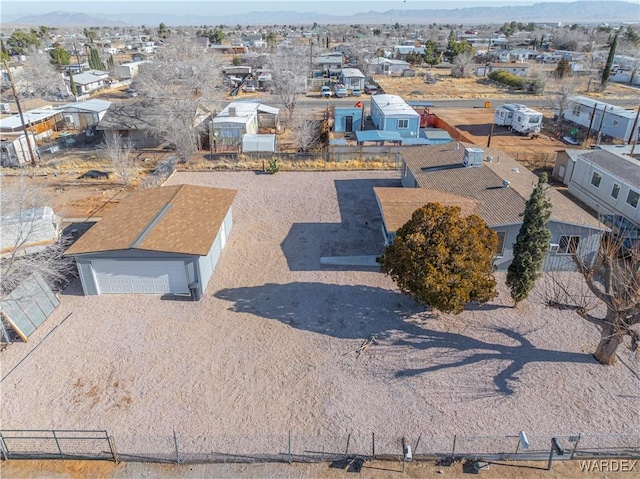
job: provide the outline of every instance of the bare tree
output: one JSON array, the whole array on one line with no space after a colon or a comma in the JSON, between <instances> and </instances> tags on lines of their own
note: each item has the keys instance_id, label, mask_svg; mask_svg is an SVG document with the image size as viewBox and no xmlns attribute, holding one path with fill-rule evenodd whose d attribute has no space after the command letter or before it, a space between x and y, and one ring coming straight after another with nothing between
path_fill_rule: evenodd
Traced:
<instances>
[{"instance_id":1,"label":"bare tree","mask_svg":"<svg viewBox=\"0 0 640 479\"><path fill-rule=\"evenodd\" d=\"M133 144L122 137L120 133L112 134L106 136L104 141L99 148L102 154L110 163L120 178L124 186L129 186L137 171L135 158L131 153Z\"/></svg>"},{"instance_id":2,"label":"bare tree","mask_svg":"<svg viewBox=\"0 0 640 479\"><path fill-rule=\"evenodd\" d=\"M451 70L451 76L455 78L467 78L472 76L474 63L473 58L473 52L465 51L458 55L454 58L453 63Z\"/></svg>"},{"instance_id":3,"label":"bare tree","mask_svg":"<svg viewBox=\"0 0 640 479\"><path fill-rule=\"evenodd\" d=\"M564 113L568 106L569 102L569 98L575 94L577 89L577 81L575 77L568 77L554 82L551 88L552 97L551 101L553 106L557 112L559 125L562 126L564 119Z\"/></svg>"},{"instance_id":4,"label":"bare tree","mask_svg":"<svg viewBox=\"0 0 640 479\"><path fill-rule=\"evenodd\" d=\"M321 122L305 117L297 117L292 121L291 130L295 143L299 150L303 152L307 152L319 143L321 136Z\"/></svg>"},{"instance_id":5,"label":"bare tree","mask_svg":"<svg viewBox=\"0 0 640 479\"><path fill-rule=\"evenodd\" d=\"M624 342L625 338L629 339L628 348L636 352L640 351L640 328L636 327L640 322L640 250L635 246L626 249L623 238L616 238L612 236L604 238L595 264L591 265L577 252L575 260L590 290L607 308L605 317L600 321L602 329L600 342L594 354L595 358L604 365L611 365L615 363L617 348Z\"/></svg>"},{"instance_id":6,"label":"bare tree","mask_svg":"<svg viewBox=\"0 0 640 479\"><path fill-rule=\"evenodd\" d=\"M186 162L198 149L203 127L202 122L210 114L202 105L219 99L222 91L221 72L217 56L198 49L186 39L181 36L172 43L159 52L154 61L141 67L139 75L135 77L134 86L144 99L148 100L150 107L149 115L150 129L156 136L170 143L175 147L181 162Z\"/></svg>"},{"instance_id":7,"label":"bare tree","mask_svg":"<svg viewBox=\"0 0 640 479\"><path fill-rule=\"evenodd\" d=\"M0 191L0 204L2 208L2 231L3 252L0 262L0 295L4 296L12 291L29 276L39 274L47 283L52 284L64 278L71 268L71 262L62 256L66 246L63 241L54 241L46 229L51 230L54 226L43 222L43 218L53 219L52 211L47 208L47 200L41 189L33 183L33 179L22 176L7 184L7 179L3 179Z\"/></svg>"},{"instance_id":8,"label":"bare tree","mask_svg":"<svg viewBox=\"0 0 640 479\"><path fill-rule=\"evenodd\" d=\"M288 114L288 120L292 119L299 95L305 91L305 82L310 70L308 51L307 47L290 47L280 49L270 57L270 64L272 79L272 85L273 93L278 97Z\"/></svg>"},{"instance_id":9,"label":"bare tree","mask_svg":"<svg viewBox=\"0 0 640 479\"><path fill-rule=\"evenodd\" d=\"M51 59L48 54L32 49L28 52L27 61L24 70L16 75L16 82L19 93L23 97L46 98L55 93L66 92L61 75L57 70L55 66L51 64Z\"/></svg>"}]
</instances>

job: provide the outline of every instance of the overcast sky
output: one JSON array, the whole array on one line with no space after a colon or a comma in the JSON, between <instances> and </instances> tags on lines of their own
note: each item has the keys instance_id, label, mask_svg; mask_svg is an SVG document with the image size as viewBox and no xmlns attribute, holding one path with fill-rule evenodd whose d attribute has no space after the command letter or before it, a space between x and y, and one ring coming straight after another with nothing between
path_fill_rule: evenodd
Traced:
<instances>
[{"instance_id":1,"label":"overcast sky","mask_svg":"<svg viewBox=\"0 0 640 479\"><path fill-rule=\"evenodd\" d=\"M360 0L335 1L309 0L286 0L282 1L258 0L208 0L186 1L127 0L2 0L2 10L4 15L47 13L55 11L84 12L88 14L97 13L145 13L151 11L155 13L168 13L178 15L202 13L207 15L216 14L224 15L238 13L245 11L269 11L290 10L304 12L318 12L342 15L350 15L355 13L371 11L384 11L392 9L447 9L480 6L529 5L546 1L544 0L397 0L392 1ZM569 2L577 0L546 0L556 2Z\"/></svg>"}]
</instances>

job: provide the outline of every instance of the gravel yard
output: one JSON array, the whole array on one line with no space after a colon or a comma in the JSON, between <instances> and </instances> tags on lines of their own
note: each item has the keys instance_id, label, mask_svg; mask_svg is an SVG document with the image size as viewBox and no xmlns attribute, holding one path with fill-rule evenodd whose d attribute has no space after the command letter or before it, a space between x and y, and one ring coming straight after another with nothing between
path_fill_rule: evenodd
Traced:
<instances>
[{"instance_id":1,"label":"gravel yard","mask_svg":"<svg viewBox=\"0 0 640 479\"><path fill-rule=\"evenodd\" d=\"M397 292L392 281L372 268L320 266L322 256L371 255L382 253L381 219L371 187L400 185L395 172L279 173L275 175L224 172L175 174L167 184L185 183L238 189L234 207L234 226L205 295L200 302L165 301L158 296L111 295L84 297L76 280L62 296L60 306L27 344L15 343L2 353L1 420L3 429L106 429L115 437L120 454L172 453L174 429L185 452L283 453L290 429L295 450L343 450L347 433L353 433L351 448L369 450L370 432L376 432L381 452L396 450L399 436L422 437L423 451L440 452L448 450L454 435L506 435L525 429L531 435L581 433L638 433L640 360L621 347L619 363L613 367L600 366L591 356L600 337L597 327L573 313L543 307L545 288L539 287L523 310L512 309L503 285L500 297L486 306L473 308L457 316L428 313ZM373 334L378 340L356 359L355 349Z\"/></svg>"}]
</instances>

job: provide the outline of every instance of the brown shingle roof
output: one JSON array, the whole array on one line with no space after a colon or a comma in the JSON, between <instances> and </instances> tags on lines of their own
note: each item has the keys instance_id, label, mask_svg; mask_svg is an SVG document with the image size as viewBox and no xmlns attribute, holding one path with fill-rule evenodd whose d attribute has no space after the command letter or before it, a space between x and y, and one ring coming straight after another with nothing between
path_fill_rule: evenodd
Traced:
<instances>
[{"instance_id":1,"label":"brown shingle roof","mask_svg":"<svg viewBox=\"0 0 640 479\"><path fill-rule=\"evenodd\" d=\"M538 180L537 176L503 151L483 147L485 160L482 166L466 168L462 166L464 148L475 146L462 143L458 149L455 143L415 147L402 151L402 156L408 167L413 172L419 187L445 192L478 201L479 215L491 226L519 223L523 220L520 215L524 212L525 204ZM607 230L605 226L583 209L554 189L549 188L549 197L552 203L552 220ZM503 187L504 181L509 181L509 188ZM493 158L492 162L485 161L489 156Z\"/></svg>"},{"instance_id":2,"label":"brown shingle roof","mask_svg":"<svg viewBox=\"0 0 640 479\"><path fill-rule=\"evenodd\" d=\"M177 185L157 188L137 190L131 193L68 249L65 254L72 255L109 251L133 249L184 254L207 255L236 194L235 190L186 185Z\"/></svg>"},{"instance_id":3,"label":"brown shingle roof","mask_svg":"<svg viewBox=\"0 0 640 479\"><path fill-rule=\"evenodd\" d=\"M444 206L460 206L462 216L467 216L471 214L480 215L478 202L474 200L435 190L420 188L378 187L374 187L374 192L378 201L383 217L384 223L388 232L395 232L410 220L414 212L428 203L438 203Z\"/></svg>"}]
</instances>

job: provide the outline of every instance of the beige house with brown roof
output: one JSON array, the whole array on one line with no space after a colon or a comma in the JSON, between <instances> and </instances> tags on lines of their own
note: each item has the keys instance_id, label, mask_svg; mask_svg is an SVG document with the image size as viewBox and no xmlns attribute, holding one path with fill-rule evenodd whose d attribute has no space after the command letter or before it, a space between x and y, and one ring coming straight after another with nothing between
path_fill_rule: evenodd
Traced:
<instances>
[{"instance_id":1,"label":"beige house with brown roof","mask_svg":"<svg viewBox=\"0 0 640 479\"><path fill-rule=\"evenodd\" d=\"M460 206L464 215L475 214L483 218L489 227L498 233L500 242L495 264L498 270L506 270L513 257L512 250L521 225L525 204L539 178L501 150L489 148L478 148L468 144L450 143L402 149L402 188L374 188L383 219L383 231L387 245L392 241L396 230L408 221L415 210L429 202L436 202L449 206ZM577 251L593 260L599 247L601 235L609 229L590 214L554 189L549 189L549 196L552 202L552 215L548 225L552 235L549 254L544 265L545 270L572 270L576 268L571 256Z\"/></svg>"},{"instance_id":2,"label":"beige house with brown roof","mask_svg":"<svg viewBox=\"0 0 640 479\"><path fill-rule=\"evenodd\" d=\"M235 190L186 185L178 185L147 189L136 190L131 193L74 243L64 254L75 258L80 278L85 295L117 293L160 294L191 294L193 299L199 299L204 292L232 227L232 202L236 194Z\"/></svg>"}]
</instances>

